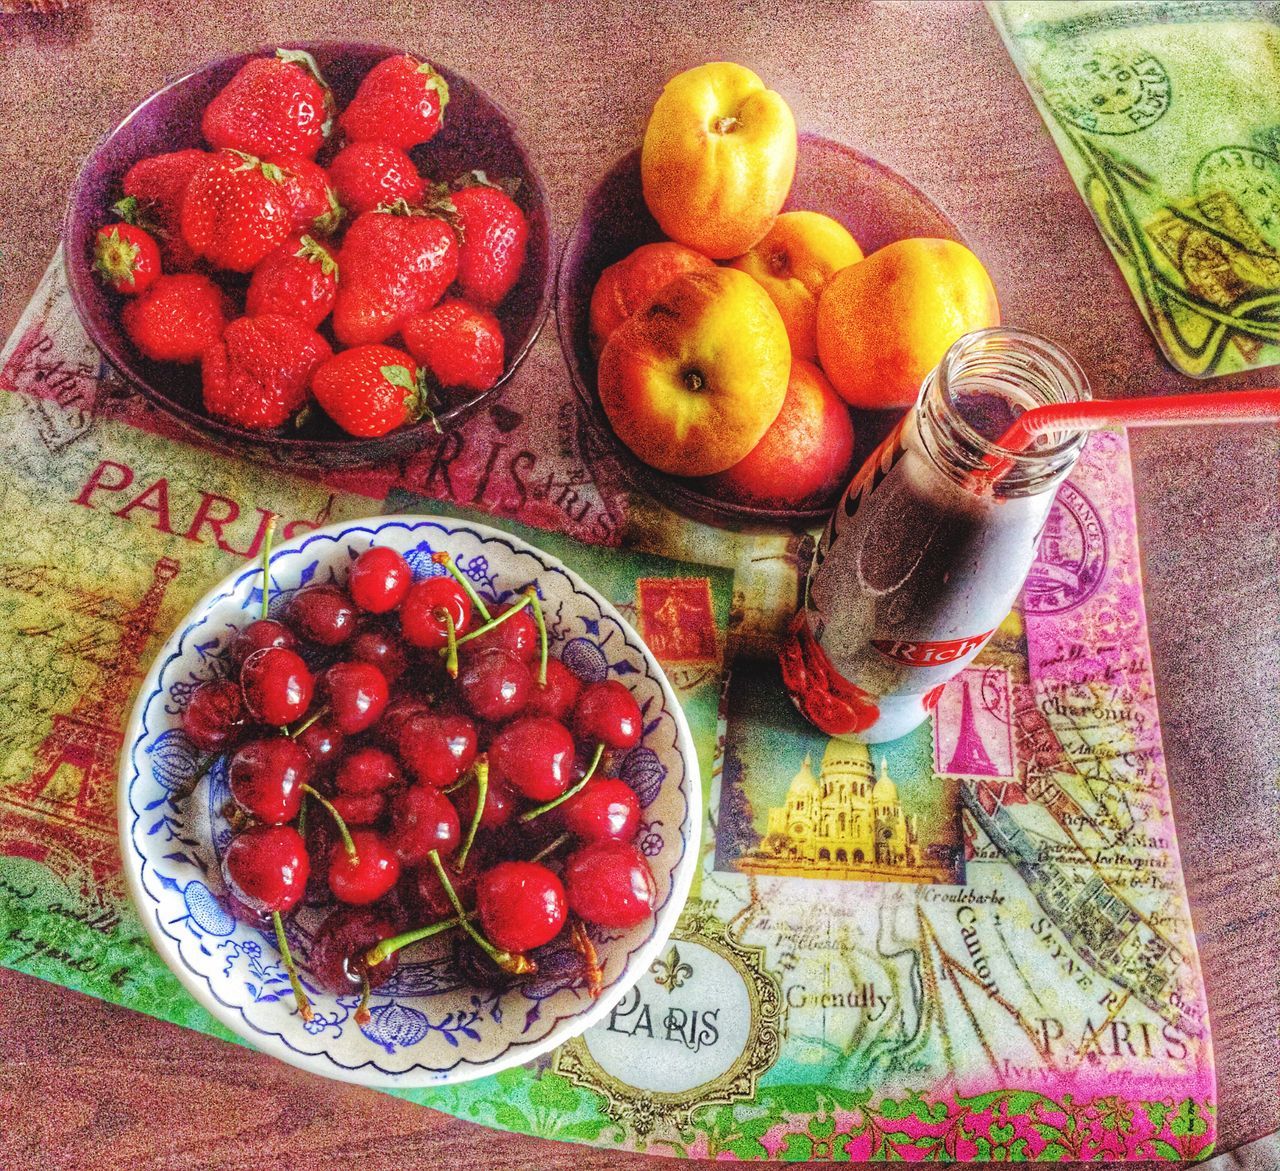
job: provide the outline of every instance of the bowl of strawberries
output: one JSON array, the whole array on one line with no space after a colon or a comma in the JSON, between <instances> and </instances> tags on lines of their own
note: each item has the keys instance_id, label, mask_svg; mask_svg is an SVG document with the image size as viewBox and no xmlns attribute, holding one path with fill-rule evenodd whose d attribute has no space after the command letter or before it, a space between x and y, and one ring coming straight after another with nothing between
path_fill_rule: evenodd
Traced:
<instances>
[{"instance_id":1,"label":"bowl of strawberries","mask_svg":"<svg viewBox=\"0 0 1280 1171\"><path fill-rule=\"evenodd\" d=\"M188 429L246 456L294 466L339 467L375 464L418 448L496 393L528 353L547 315L552 271L545 190L509 117L471 81L416 54L377 45L313 43L219 59L164 87L138 106L89 156L72 190L64 228L65 260L71 295L89 337L128 382Z\"/></svg>"},{"instance_id":2,"label":"bowl of strawberries","mask_svg":"<svg viewBox=\"0 0 1280 1171\"><path fill-rule=\"evenodd\" d=\"M698 763L682 708L656 659L616 609L567 566L529 544L482 525L441 517L392 515L336 524L294 538L223 580L182 620L155 658L126 728L120 766L118 813L125 876L138 912L157 950L196 999L244 1040L286 1061L330 1077L393 1089L460 1082L528 1062L605 1017L658 956L677 920L698 863L701 793Z\"/></svg>"}]
</instances>

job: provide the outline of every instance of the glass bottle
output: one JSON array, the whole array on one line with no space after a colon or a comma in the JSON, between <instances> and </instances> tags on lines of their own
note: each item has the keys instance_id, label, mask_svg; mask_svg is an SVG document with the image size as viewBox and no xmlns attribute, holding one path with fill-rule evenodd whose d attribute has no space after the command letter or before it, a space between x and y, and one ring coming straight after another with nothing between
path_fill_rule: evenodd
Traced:
<instances>
[{"instance_id":1,"label":"glass bottle","mask_svg":"<svg viewBox=\"0 0 1280 1171\"><path fill-rule=\"evenodd\" d=\"M800 607L779 650L784 681L799 711L828 734L872 744L898 738L923 722L945 683L975 658L1010 609L1030 569L1057 488L1074 464L1086 440L1083 432L1055 433L1019 455L1005 451L995 442L1021 412L1041 404L1080 401L1089 397L1088 382L1074 359L1053 343L1020 329L994 328L966 335L954 343L924 381L916 405L864 464L843 496L817 546ZM1008 470L993 481L988 468L999 459Z\"/></svg>"}]
</instances>

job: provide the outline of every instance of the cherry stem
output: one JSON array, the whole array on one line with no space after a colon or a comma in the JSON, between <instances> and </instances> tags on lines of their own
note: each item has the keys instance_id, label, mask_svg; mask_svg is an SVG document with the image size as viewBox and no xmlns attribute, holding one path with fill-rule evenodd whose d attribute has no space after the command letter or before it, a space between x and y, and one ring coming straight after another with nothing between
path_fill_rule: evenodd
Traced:
<instances>
[{"instance_id":1,"label":"cherry stem","mask_svg":"<svg viewBox=\"0 0 1280 1171\"><path fill-rule=\"evenodd\" d=\"M459 923L467 933L498 967L509 974L518 975L534 971L536 967L524 956L499 950L471 925L467 914L440 859L438 851L433 849L428 855L446 895L454 909Z\"/></svg>"},{"instance_id":2,"label":"cherry stem","mask_svg":"<svg viewBox=\"0 0 1280 1171\"><path fill-rule=\"evenodd\" d=\"M270 583L270 561L272 542L277 518L274 514L270 514L265 529L263 539L263 548L261 564L262 568L262 600L260 617L264 619L268 618Z\"/></svg>"},{"instance_id":3,"label":"cherry stem","mask_svg":"<svg viewBox=\"0 0 1280 1171\"><path fill-rule=\"evenodd\" d=\"M441 551L432 554L432 560L436 563L444 566L446 570L458 583L467 595L473 606L481 615L486 622L491 619L491 615L485 603L466 576L458 569L451 556L446 552Z\"/></svg>"},{"instance_id":4,"label":"cherry stem","mask_svg":"<svg viewBox=\"0 0 1280 1171\"><path fill-rule=\"evenodd\" d=\"M368 1005L371 992L371 988L366 967L362 965L360 969L361 989L361 998L354 1015L356 1025L363 1025L369 1023L371 1016Z\"/></svg>"},{"instance_id":5,"label":"cherry stem","mask_svg":"<svg viewBox=\"0 0 1280 1171\"><path fill-rule=\"evenodd\" d=\"M571 840L572 835L566 832L555 839L536 853L529 861L534 863L539 862L554 853Z\"/></svg>"},{"instance_id":6,"label":"cherry stem","mask_svg":"<svg viewBox=\"0 0 1280 1171\"><path fill-rule=\"evenodd\" d=\"M456 628L452 616L446 608L440 607L435 612L436 620L445 622L447 633L447 645L442 649L446 656L446 670L450 677L456 679L458 674L458 640Z\"/></svg>"},{"instance_id":7,"label":"cherry stem","mask_svg":"<svg viewBox=\"0 0 1280 1171\"><path fill-rule=\"evenodd\" d=\"M215 751L210 753L198 762L192 776L170 794L168 799L171 804L176 805L190 796L213 764L223 754Z\"/></svg>"},{"instance_id":8,"label":"cherry stem","mask_svg":"<svg viewBox=\"0 0 1280 1171\"><path fill-rule=\"evenodd\" d=\"M475 809L464 841L456 859L456 867L460 871L464 868L483 816L487 799L489 771L487 758L482 754L475 762L475 773L478 790Z\"/></svg>"},{"instance_id":9,"label":"cherry stem","mask_svg":"<svg viewBox=\"0 0 1280 1171\"><path fill-rule=\"evenodd\" d=\"M311 1004L301 984L285 933L282 918L279 911L272 911L272 919L279 951L296 1001L299 1014L305 1022L311 1022L313 1015Z\"/></svg>"},{"instance_id":10,"label":"cherry stem","mask_svg":"<svg viewBox=\"0 0 1280 1171\"><path fill-rule=\"evenodd\" d=\"M460 925L460 918L455 916L448 919L405 931L397 935L382 940L364 954L363 961L370 968L375 967L384 962L393 954L401 949Z\"/></svg>"},{"instance_id":11,"label":"cherry stem","mask_svg":"<svg viewBox=\"0 0 1280 1171\"><path fill-rule=\"evenodd\" d=\"M474 767L469 770L459 779L442 790L447 795L459 790L463 788L471 782L475 777L475 772Z\"/></svg>"},{"instance_id":12,"label":"cherry stem","mask_svg":"<svg viewBox=\"0 0 1280 1171\"><path fill-rule=\"evenodd\" d=\"M571 940L574 947L583 958L586 969L586 978L589 995L594 999L600 996L603 985L603 973L599 963L598 955L582 921L575 916L571 932Z\"/></svg>"},{"instance_id":13,"label":"cherry stem","mask_svg":"<svg viewBox=\"0 0 1280 1171\"><path fill-rule=\"evenodd\" d=\"M539 636L539 651L540 655L538 679L539 686L545 687L546 683L548 656L548 639L546 625L540 599L537 593L536 586L530 585L525 592L529 598Z\"/></svg>"},{"instance_id":14,"label":"cherry stem","mask_svg":"<svg viewBox=\"0 0 1280 1171\"><path fill-rule=\"evenodd\" d=\"M481 636L501 625L530 604L530 595L526 594L516 603L497 617L470 631L458 638L457 643L461 645ZM441 648L441 653L444 653L445 648Z\"/></svg>"},{"instance_id":15,"label":"cherry stem","mask_svg":"<svg viewBox=\"0 0 1280 1171\"><path fill-rule=\"evenodd\" d=\"M343 842L344 848L350 862L355 866L359 861L357 851L347 826L342 816L329 800L308 784L303 784L301 788L303 793L310 796L322 804L334 820Z\"/></svg>"},{"instance_id":16,"label":"cherry stem","mask_svg":"<svg viewBox=\"0 0 1280 1171\"><path fill-rule=\"evenodd\" d=\"M322 706L308 716L294 729L290 730L286 727L281 730L290 738L295 739L330 711L328 704Z\"/></svg>"},{"instance_id":17,"label":"cherry stem","mask_svg":"<svg viewBox=\"0 0 1280 1171\"><path fill-rule=\"evenodd\" d=\"M528 822L557 807L574 796L583 789L592 778L598 767L602 757L605 746L602 742L597 744L593 758L587 770L582 779L559 796L520 815L519 820L522 824Z\"/></svg>"}]
</instances>

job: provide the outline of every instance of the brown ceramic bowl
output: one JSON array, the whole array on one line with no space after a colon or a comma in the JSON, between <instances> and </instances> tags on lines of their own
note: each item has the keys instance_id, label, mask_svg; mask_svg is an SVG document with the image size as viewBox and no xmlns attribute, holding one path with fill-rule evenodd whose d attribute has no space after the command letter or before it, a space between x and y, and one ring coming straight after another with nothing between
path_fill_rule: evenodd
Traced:
<instances>
[{"instance_id":1,"label":"brown ceramic bowl","mask_svg":"<svg viewBox=\"0 0 1280 1171\"><path fill-rule=\"evenodd\" d=\"M216 61L166 85L138 106L88 157L71 191L63 232L65 260L72 299L90 338L120 374L150 400L189 429L244 456L283 465L306 467L352 467L376 464L405 455L430 441L435 433L429 422L403 428L377 439L356 439L344 434L318 410L297 430L260 433L211 419L202 410L199 366L151 362L137 351L119 323L123 298L107 289L91 270L93 235L101 225L116 218L111 211L126 171L139 158L190 147L205 147L199 130L202 110L249 58L274 53L274 46ZM431 141L409 152L423 173L445 181L472 169L521 180L515 198L529 219L529 252L522 278L497 312L505 335L507 362L501 381L487 392L449 396L437 418L445 429L497 394L532 346L548 312L553 275L545 191L510 118L476 85L427 56L448 82L451 94L443 127ZM315 56L342 109L374 63L405 50L386 46L332 42L290 44ZM214 275L242 299L246 280L232 274ZM337 149L332 140L318 156L323 165Z\"/></svg>"},{"instance_id":2,"label":"brown ceramic bowl","mask_svg":"<svg viewBox=\"0 0 1280 1171\"><path fill-rule=\"evenodd\" d=\"M556 309L559 339L572 380L590 423L615 451L632 487L685 514L711 523L774 527L805 526L826 516L839 494L804 510L778 510L731 502L708 493L698 481L665 474L640 462L614 436L596 393L596 361L590 349L588 316L591 293L602 271L641 245L666 239L645 205L641 188L638 150L618 160L590 193L580 219L562 254L557 282ZM796 175L784 210L814 210L842 222L868 254L892 241L912 237L946 238L964 243L956 227L930 199L897 173L862 152L816 134L800 134ZM892 425L895 413L854 411L857 461L867 454Z\"/></svg>"}]
</instances>

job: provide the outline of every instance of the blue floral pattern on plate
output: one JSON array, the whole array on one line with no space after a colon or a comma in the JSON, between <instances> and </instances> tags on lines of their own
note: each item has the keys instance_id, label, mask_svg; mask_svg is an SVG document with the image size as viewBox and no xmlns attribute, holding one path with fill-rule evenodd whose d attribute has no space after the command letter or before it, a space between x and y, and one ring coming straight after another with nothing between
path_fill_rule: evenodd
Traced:
<instances>
[{"instance_id":1,"label":"blue floral pattern on plate","mask_svg":"<svg viewBox=\"0 0 1280 1171\"><path fill-rule=\"evenodd\" d=\"M596 943L604 973L604 993L592 1002L578 980L562 978L551 955L537 979L498 993L465 985L450 968L447 938L433 939L405 952L399 972L373 997L369 1022L355 1024L355 996L336 996L314 989L315 1019L307 1025L297 1016L272 935L235 920L224 906L219 862L231 832L219 813L226 798L225 761L216 761L189 800L173 800L203 761L180 729L181 712L196 682L227 674L229 639L261 609L262 572L249 565L221 583L185 618L157 656L131 716L121 760L119 807L122 851L131 894L158 951L196 998L245 1040L293 1064L339 1079L402 1088L468 1080L532 1060L604 1017L649 966L674 926L696 866L701 804L698 768L684 716L657 662L614 608L561 562L515 538L481 525L446 518L391 516L331 525L284 544L272 555L271 612L276 612L299 587L312 581L344 580L350 561L372 543L388 545L403 552L418 577L440 570L430 554L445 549L480 590L502 601L536 581L545 605L553 646L587 680L621 676L636 695L646 720L643 744L628 755L620 770L645 805L644 848L658 881L659 905L655 918L627 932L598 936ZM302 958L324 911L304 908L289 918L289 945Z\"/></svg>"}]
</instances>

